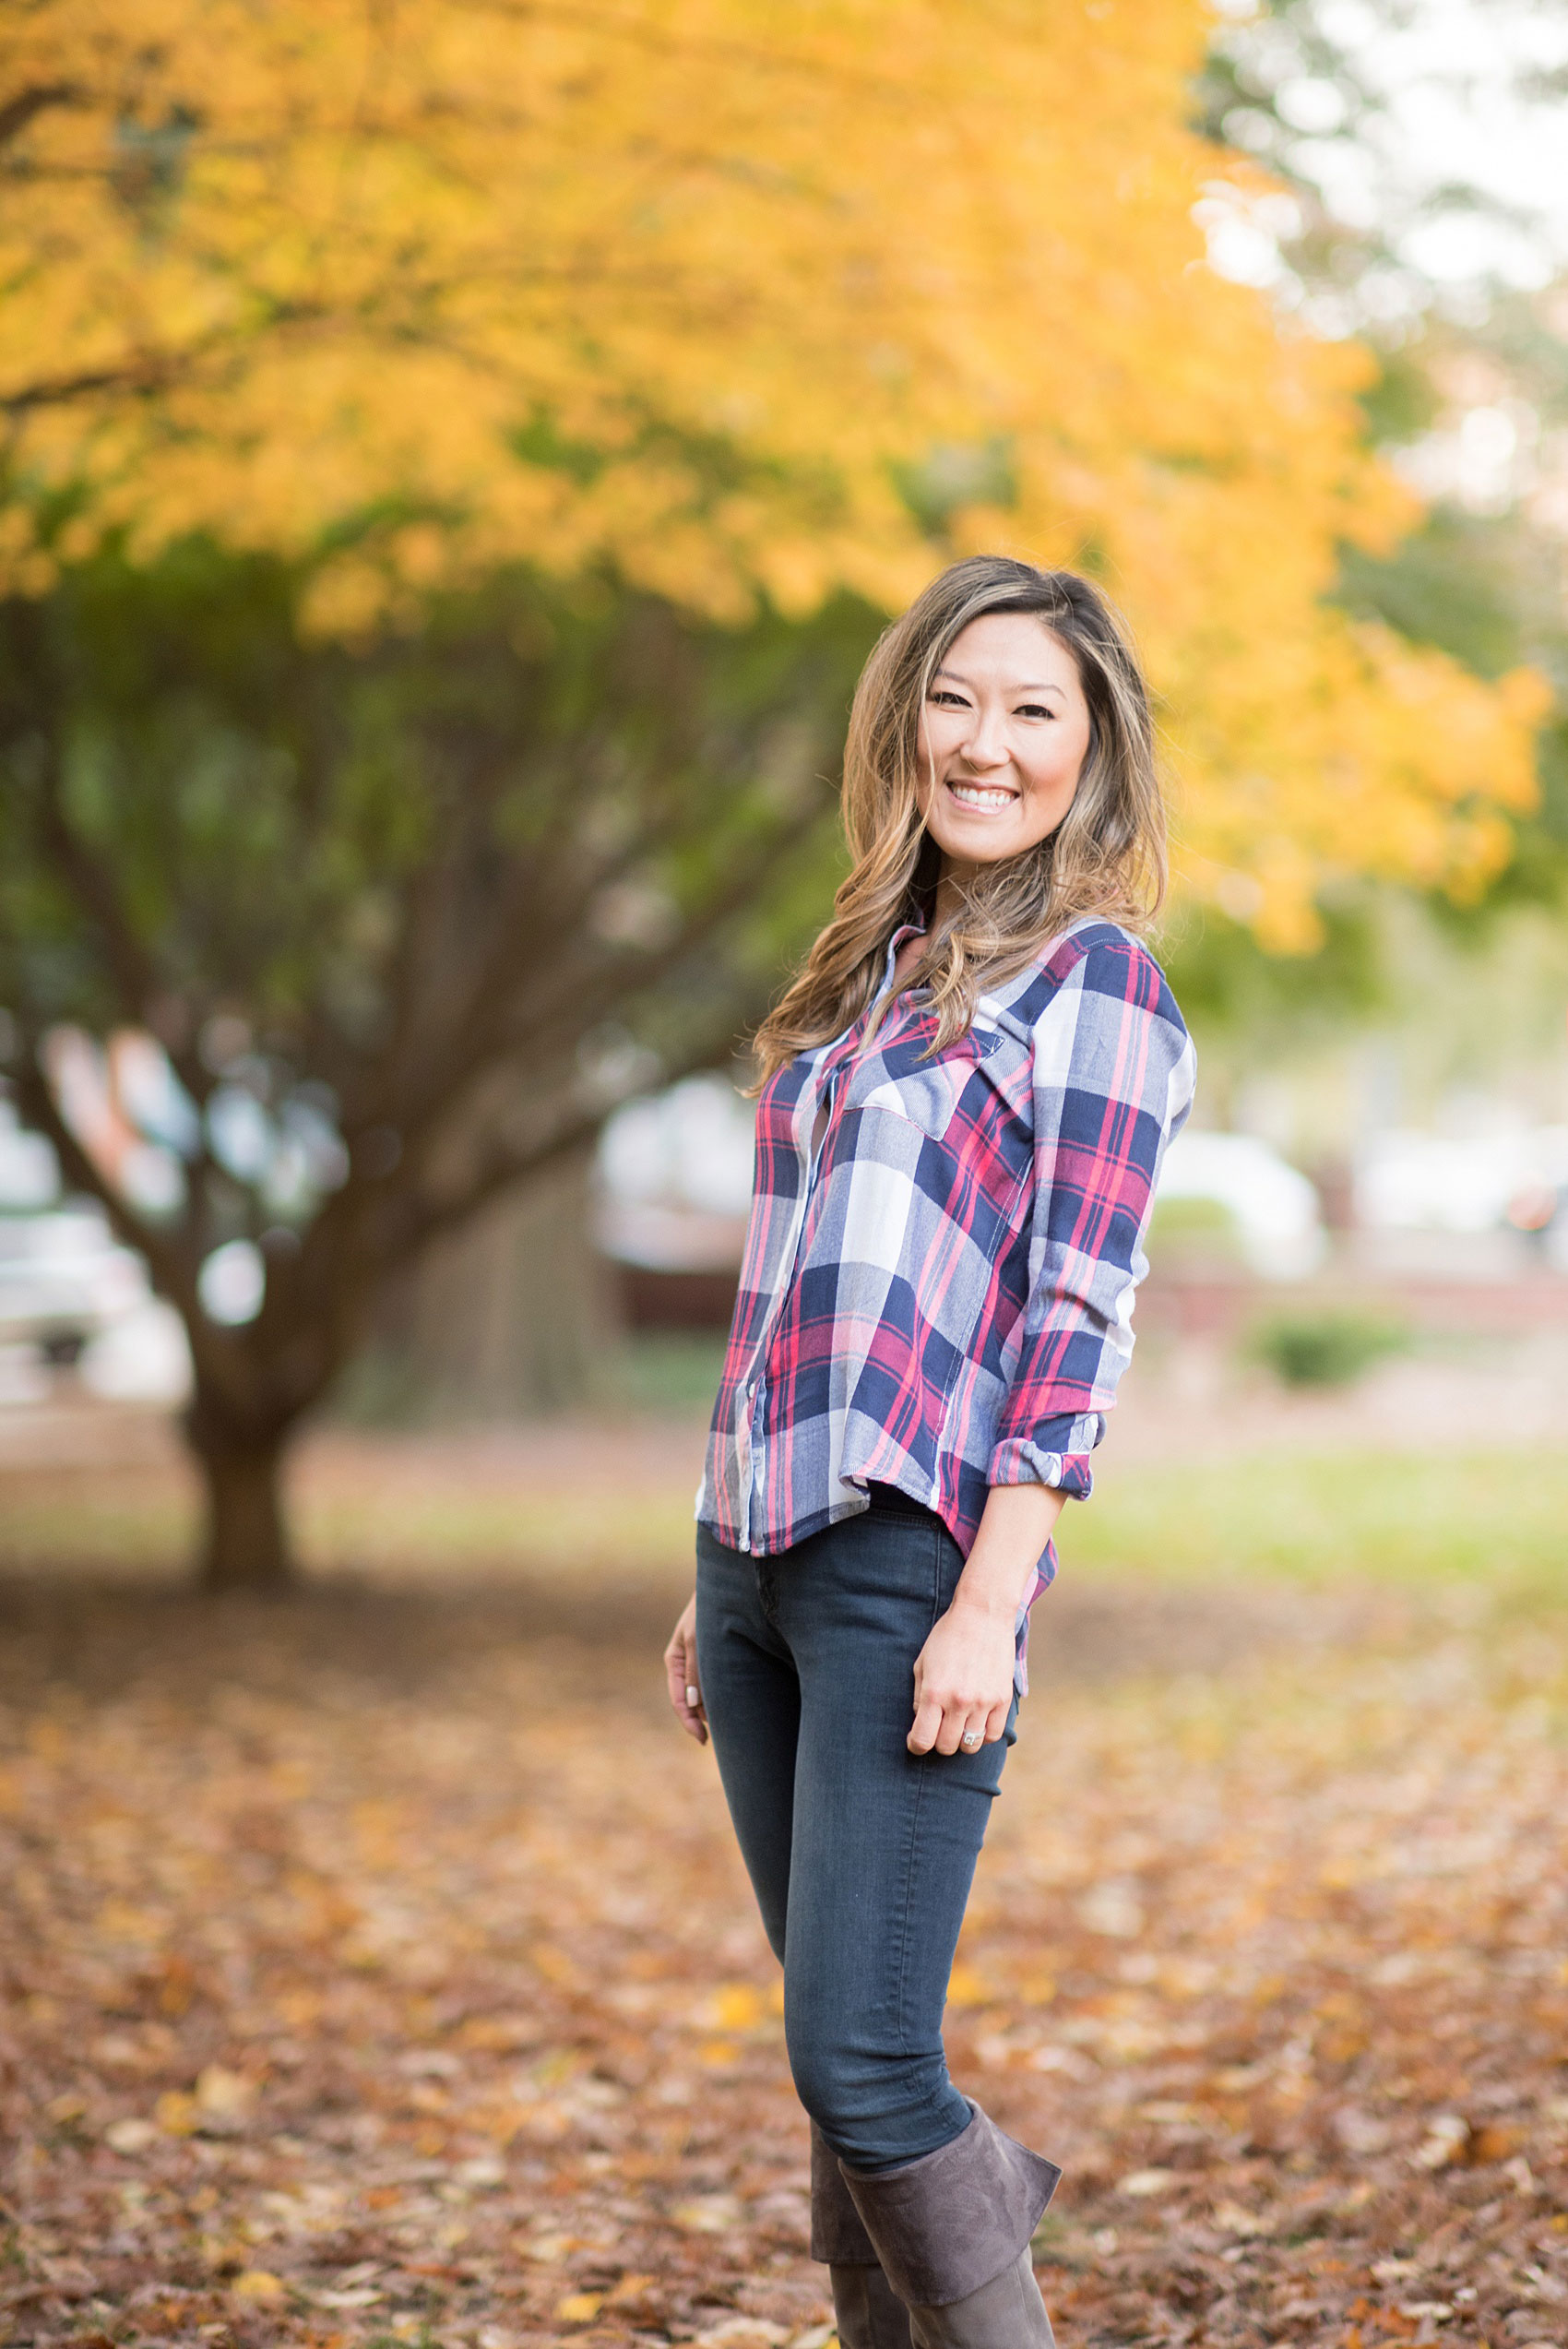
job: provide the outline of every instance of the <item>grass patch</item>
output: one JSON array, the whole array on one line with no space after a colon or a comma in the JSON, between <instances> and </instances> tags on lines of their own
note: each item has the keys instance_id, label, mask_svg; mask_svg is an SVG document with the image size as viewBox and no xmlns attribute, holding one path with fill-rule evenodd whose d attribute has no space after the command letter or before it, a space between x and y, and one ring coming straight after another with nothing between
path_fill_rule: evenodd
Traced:
<instances>
[{"instance_id":1,"label":"grass patch","mask_svg":"<svg viewBox=\"0 0 1568 2349\"><path fill-rule=\"evenodd\" d=\"M1196 1463L1118 1463L1109 1458L1088 1507L1069 1506L1059 1547L1072 1569L1127 1572L1177 1582L1238 1576L1324 1581L1349 1578L1405 1583L1455 1578L1555 1582L1568 1592L1568 1454L1534 1449L1467 1455L1337 1451L1322 1455L1274 1452Z\"/></svg>"},{"instance_id":2,"label":"grass patch","mask_svg":"<svg viewBox=\"0 0 1568 2349\"><path fill-rule=\"evenodd\" d=\"M458 1576L467 1571L589 1575L657 1576L689 1568L695 1550L694 1484L640 1493L607 1481L602 1487L570 1493L557 1489L462 1493L448 1489L391 1496L345 1491L303 1496L295 1514L301 1551L308 1566L398 1579Z\"/></svg>"},{"instance_id":3,"label":"grass patch","mask_svg":"<svg viewBox=\"0 0 1568 2349\"><path fill-rule=\"evenodd\" d=\"M1275 1316L1259 1325L1251 1335L1248 1352L1290 1388L1335 1388L1350 1384L1377 1361L1409 1349L1411 1336L1405 1325L1388 1318L1343 1310Z\"/></svg>"},{"instance_id":4,"label":"grass patch","mask_svg":"<svg viewBox=\"0 0 1568 2349\"><path fill-rule=\"evenodd\" d=\"M37 1473L0 1478L0 1571L29 1576L80 1568L138 1579L187 1568L194 1553L201 1516L195 1482L131 1473L124 1482L95 1473L77 1472L53 1477Z\"/></svg>"},{"instance_id":5,"label":"grass patch","mask_svg":"<svg viewBox=\"0 0 1568 2349\"><path fill-rule=\"evenodd\" d=\"M1076 1580L1122 1576L1174 1587L1239 1580L1328 1584L1340 1580L1409 1587L1461 1580L1568 1596L1568 1452L1542 1448L1487 1453L1274 1450L1191 1462L1122 1459L1112 1440L1100 1457L1092 1502L1067 1508L1058 1538L1065 1573ZM689 1574L694 1549L691 1446L655 1471L621 1461L608 1437L600 1474L473 1474L436 1441L414 1458L390 1437L291 1475L292 1520L306 1568L400 1582L502 1577L663 1581ZM163 1469L68 1468L0 1472L0 1574L81 1573L180 1580L187 1573L199 1520L199 1496L190 1470L173 1460Z\"/></svg>"},{"instance_id":6,"label":"grass patch","mask_svg":"<svg viewBox=\"0 0 1568 2349\"><path fill-rule=\"evenodd\" d=\"M722 1333L669 1331L639 1333L624 1341L606 1369L607 1401L644 1412L695 1413L706 1421L711 1413L723 1369L727 1341Z\"/></svg>"}]
</instances>

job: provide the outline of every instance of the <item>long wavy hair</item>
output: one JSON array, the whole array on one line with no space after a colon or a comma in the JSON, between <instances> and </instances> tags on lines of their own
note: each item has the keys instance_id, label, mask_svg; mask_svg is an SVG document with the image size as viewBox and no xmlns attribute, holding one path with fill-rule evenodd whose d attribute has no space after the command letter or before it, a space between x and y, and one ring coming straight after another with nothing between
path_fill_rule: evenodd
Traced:
<instances>
[{"instance_id":1,"label":"long wavy hair","mask_svg":"<svg viewBox=\"0 0 1568 2349\"><path fill-rule=\"evenodd\" d=\"M937 1019L932 1053L968 1031L982 983L995 984L1027 966L1071 920L1095 913L1134 929L1147 926L1165 887L1165 822L1146 687L1123 620L1094 583L1069 570L1047 571L1004 556L979 555L952 565L885 631L864 667L852 705L844 760L841 811L853 866L836 894L833 915L754 1042L762 1083L801 1051L837 1036L866 1010L883 979L888 944L900 924L925 917L931 933L903 987L928 989ZM1074 656L1090 715L1090 738L1074 803L1058 829L1026 853L971 871L953 916L938 925L932 919L942 856L919 808L918 728L933 674L958 636L976 619L995 613L1034 614Z\"/></svg>"}]
</instances>

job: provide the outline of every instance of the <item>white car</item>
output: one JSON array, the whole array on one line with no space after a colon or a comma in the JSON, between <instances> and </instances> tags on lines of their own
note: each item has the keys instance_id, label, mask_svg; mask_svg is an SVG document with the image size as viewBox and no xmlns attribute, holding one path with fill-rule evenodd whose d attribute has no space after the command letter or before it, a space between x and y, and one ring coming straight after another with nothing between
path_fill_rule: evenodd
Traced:
<instances>
[{"instance_id":1,"label":"white car","mask_svg":"<svg viewBox=\"0 0 1568 2349\"><path fill-rule=\"evenodd\" d=\"M114 1242L101 1210L74 1206L40 1213L0 1215L0 1343L31 1342L52 1362L63 1365L76 1362L91 1338L146 1302L149 1294L145 1268L137 1254Z\"/></svg>"},{"instance_id":2,"label":"white car","mask_svg":"<svg viewBox=\"0 0 1568 2349\"><path fill-rule=\"evenodd\" d=\"M1557 1219L1559 1196L1568 1186L1568 1127L1500 1129L1464 1138L1402 1129L1380 1133L1362 1145L1357 1170L1357 1202L1361 1220L1376 1228L1482 1234L1508 1224L1523 1230L1546 1230Z\"/></svg>"},{"instance_id":3,"label":"white car","mask_svg":"<svg viewBox=\"0 0 1568 2349\"><path fill-rule=\"evenodd\" d=\"M1187 1128L1170 1144L1161 1170L1156 1206L1171 1201L1203 1201L1224 1210L1234 1230L1241 1256L1249 1270L1264 1279L1287 1281L1305 1278L1317 1269L1328 1248L1317 1191L1312 1182L1261 1139L1243 1134Z\"/></svg>"},{"instance_id":4,"label":"white car","mask_svg":"<svg viewBox=\"0 0 1568 2349\"><path fill-rule=\"evenodd\" d=\"M29 1354L55 1369L78 1366L83 1385L106 1399L169 1405L179 1403L188 1391L190 1368L184 1332L173 1310L152 1294L142 1258L115 1242L101 1208L85 1201L42 1212L0 1213L0 1350L13 1357L13 1373L1 1382L8 1401L33 1401L45 1390L24 1366Z\"/></svg>"}]
</instances>

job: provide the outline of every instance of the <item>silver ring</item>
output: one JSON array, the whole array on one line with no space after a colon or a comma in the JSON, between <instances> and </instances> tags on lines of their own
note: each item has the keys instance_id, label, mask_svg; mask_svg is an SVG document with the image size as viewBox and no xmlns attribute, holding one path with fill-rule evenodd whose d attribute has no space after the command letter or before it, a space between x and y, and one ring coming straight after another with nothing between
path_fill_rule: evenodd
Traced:
<instances>
[{"instance_id":1,"label":"silver ring","mask_svg":"<svg viewBox=\"0 0 1568 2349\"><path fill-rule=\"evenodd\" d=\"M970 1731L963 1734L960 1740L962 1747L968 1750L972 1750L978 1747L982 1741L980 1733Z\"/></svg>"}]
</instances>

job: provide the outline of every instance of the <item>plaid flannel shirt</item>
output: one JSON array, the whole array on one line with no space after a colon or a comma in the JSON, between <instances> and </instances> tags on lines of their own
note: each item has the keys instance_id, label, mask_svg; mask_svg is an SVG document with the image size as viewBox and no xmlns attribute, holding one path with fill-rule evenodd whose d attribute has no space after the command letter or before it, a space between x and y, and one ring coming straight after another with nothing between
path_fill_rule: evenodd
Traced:
<instances>
[{"instance_id":1,"label":"plaid flannel shirt","mask_svg":"<svg viewBox=\"0 0 1568 2349\"><path fill-rule=\"evenodd\" d=\"M1037 1482L1085 1497L1091 1487L1089 1459L1132 1350L1132 1294L1148 1268L1141 1247L1163 1151L1189 1111L1194 1083L1194 1049L1162 973L1145 948L1114 924L1091 917L1068 927L1025 972L980 997L969 1033L928 1058L936 1023L922 990L901 994L865 1043L875 1008L837 1040L802 1054L769 1080L759 1100L750 1226L696 1516L722 1544L745 1552L777 1553L868 1506L867 1483L889 1484L937 1513L968 1556L991 1486ZM1049 1544L1019 1614L1020 1687L1028 1606L1055 1571ZM889 946L882 1004L907 926Z\"/></svg>"}]
</instances>

